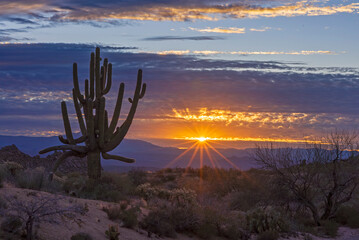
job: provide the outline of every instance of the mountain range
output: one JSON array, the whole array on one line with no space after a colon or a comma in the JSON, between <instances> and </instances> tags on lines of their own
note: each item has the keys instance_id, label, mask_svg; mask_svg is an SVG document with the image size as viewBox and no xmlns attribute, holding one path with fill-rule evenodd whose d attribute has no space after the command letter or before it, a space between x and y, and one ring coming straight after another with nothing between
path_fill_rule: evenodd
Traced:
<instances>
[{"instance_id":1,"label":"mountain range","mask_svg":"<svg viewBox=\"0 0 359 240\"><path fill-rule=\"evenodd\" d=\"M249 157L250 149L236 149L232 148L222 149L218 149L218 153L210 148L201 150L200 147L196 152L195 148L189 150L172 147L161 147L142 140L126 139L110 154L114 154L136 159L136 162L132 164L123 163L115 160L102 160L104 170L125 171L132 168L157 169L168 167L184 167L188 166L191 158L194 154L193 160L190 165L191 167L196 168L200 167L201 163L201 157L202 155L202 166L214 166L222 168L232 168L236 167L242 170L247 170L256 167L255 162ZM39 137L17 136L8 136L0 135L0 148L6 146L14 144L23 152L32 156L38 155L39 150L52 146L61 145L57 137Z\"/></svg>"}]
</instances>

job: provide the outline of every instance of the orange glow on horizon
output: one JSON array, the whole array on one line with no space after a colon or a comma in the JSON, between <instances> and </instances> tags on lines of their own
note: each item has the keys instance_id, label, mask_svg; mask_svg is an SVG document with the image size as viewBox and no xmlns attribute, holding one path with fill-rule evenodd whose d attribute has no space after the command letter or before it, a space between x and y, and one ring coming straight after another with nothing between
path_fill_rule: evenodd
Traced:
<instances>
[{"instance_id":1,"label":"orange glow on horizon","mask_svg":"<svg viewBox=\"0 0 359 240\"><path fill-rule=\"evenodd\" d=\"M252 137L178 137L180 138L175 138L173 139L180 140L189 140L202 142L213 141L238 141L259 142L274 142L293 143L322 143L322 141L313 140L301 139L297 139L277 138L264 138L256 137L258 138Z\"/></svg>"}]
</instances>

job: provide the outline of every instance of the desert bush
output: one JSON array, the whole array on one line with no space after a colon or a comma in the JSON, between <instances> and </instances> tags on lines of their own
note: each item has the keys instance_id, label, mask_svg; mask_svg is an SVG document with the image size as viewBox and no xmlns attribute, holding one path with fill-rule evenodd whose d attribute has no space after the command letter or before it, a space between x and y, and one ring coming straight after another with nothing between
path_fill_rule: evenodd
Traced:
<instances>
[{"instance_id":1,"label":"desert bush","mask_svg":"<svg viewBox=\"0 0 359 240\"><path fill-rule=\"evenodd\" d=\"M320 222L322 227L322 229L326 235L333 238L337 236L337 232L339 227L339 224L331 220L325 220Z\"/></svg>"},{"instance_id":2,"label":"desert bush","mask_svg":"<svg viewBox=\"0 0 359 240\"><path fill-rule=\"evenodd\" d=\"M22 221L19 217L13 216L7 216L9 217L5 217L1 224L1 230L5 232L11 233L15 233L19 232L22 227Z\"/></svg>"},{"instance_id":3,"label":"desert bush","mask_svg":"<svg viewBox=\"0 0 359 240\"><path fill-rule=\"evenodd\" d=\"M45 170L42 166L34 169L27 169L17 174L15 179L17 187L35 190L42 190L40 189L44 186L45 178Z\"/></svg>"},{"instance_id":4,"label":"desert bush","mask_svg":"<svg viewBox=\"0 0 359 240\"><path fill-rule=\"evenodd\" d=\"M0 174L0 188L4 187L3 186L3 183L4 179L3 175Z\"/></svg>"},{"instance_id":5,"label":"desert bush","mask_svg":"<svg viewBox=\"0 0 359 240\"><path fill-rule=\"evenodd\" d=\"M3 182L4 181L10 181L12 182L17 173L23 170L22 164L21 166L20 164L13 162L5 162L0 164L0 186Z\"/></svg>"},{"instance_id":6,"label":"desert bush","mask_svg":"<svg viewBox=\"0 0 359 240\"><path fill-rule=\"evenodd\" d=\"M7 204L5 199L3 199L0 195L0 211L7 208Z\"/></svg>"},{"instance_id":7,"label":"desert bush","mask_svg":"<svg viewBox=\"0 0 359 240\"><path fill-rule=\"evenodd\" d=\"M128 196L133 194L135 189L132 183L129 178L122 174L114 173L107 173L105 172L101 178L97 180L89 179L85 176L78 174L72 174L68 176L63 185L63 190L66 192L81 198L93 199L106 201L113 202L117 202L121 200L125 200Z\"/></svg>"},{"instance_id":8,"label":"desert bush","mask_svg":"<svg viewBox=\"0 0 359 240\"><path fill-rule=\"evenodd\" d=\"M118 226L110 225L108 229L108 230L105 231L105 233L106 237L110 240L118 240L120 234L118 230Z\"/></svg>"},{"instance_id":9,"label":"desert bush","mask_svg":"<svg viewBox=\"0 0 359 240\"><path fill-rule=\"evenodd\" d=\"M103 208L103 209L107 214L109 219L111 220L115 220L119 219L123 222L123 226L127 228L133 228L137 226L138 224L138 215L140 211L141 210L137 207L132 207L128 209L126 209L126 205L121 205L121 207L117 207Z\"/></svg>"},{"instance_id":10,"label":"desert bush","mask_svg":"<svg viewBox=\"0 0 359 240\"><path fill-rule=\"evenodd\" d=\"M156 209L158 210L150 211L149 213L140 223L140 227L146 230L147 230L149 237L153 233L158 235L161 237L170 237L174 238L176 237L176 233L175 228L172 223L170 215L165 209Z\"/></svg>"},{"instance_id":11,"label":"desert bush","mask_svg":"<svg viewBox=\"0 0 359 240\"><path fill-rule=\"evenodd\" d=\"M9 162L4 162L3 164L9 173L13 176L17 175L20 171L24 170L24 167L22 165L15 162L7 161Z\"/></svg>"},{"instance_id":12,"label":"desert bush","mask_svg":"<svg viewBox=\"0 0 359 240\"><path fill-rule=\"evenodd\" d=\"M223 216L217 211L216 210L209 207L202 208L200 220L198 224L198 226L195 231L196 235L204 239L209 239L214 236L218 236L221 230L220 230L223 220Z\"/></svg>"},{"instance_id":13,"label":"desert bush","mask_svg":"<svg viewBox=\"0 0 359 240\"><path fill-rule=\"evenodd\" d=\"M132 228L132 229L138 225L138 214L140 210L136 207L132 207L132 208L125 210L123 212L120 219L122 220L123 224L124 227L128 228Z\"/></svg>"},{"instance_id":14,"label":"desert bush","mask_svg":"<svg viewBox=\"0 0 359 240\"><path fill-rule=\"evenodd\" d=\"M146 182L147 180L147 173L145 171L137 169L133 169L128 172L128 176L132 183L137 187L137 186L142 184Z\"/></svg>"},{"instance_id":15,"label":"desert bush","mask_svg":"<svg viewBox=\"0 0 359 240\"><path fill-rule=\"evenodd\" d=\"M349 206L344 206L340 208L339 209L335 217L335 220L340 224L349 226L351 228L359 228L359 212L356 208Z\"/></svg>"},{"instance_id":16,"label":"desert bush","mask_svg":"<svg viewBox=\"0 0 359 240\"><path fill-rule=\"evenodd\" d=\"M248 213L246 216L247 227L250 232L257 233L261 233L267 231L287 232L289 230L289 226L287 225L285 220L284 218L279 211L275 211L271 209L264 210L260 208L257 208Z\"/></svg>"},{"instance_id":17,"label":"desert bush","mask_svg":"<svg viewBox=\"0 0 359 240\"><path fill-rule=\"evenodd\" d=\"M21 220L21 222L25 227L26 235L26 239L31 240L35 238L34 233L36 229L33 229L41 222L47 222L58 223L60 219L63 220L65 219L72 220L74 219L75 213L83 213L83 208L79 206L69 206L63 207L58 203L64 200L64 198L60 196L47 196L44 194L41 195L36 192L28 192L26 201L25 199L20 200L16 195L7 198L7 211L2 210L0 214L13 216Z\"/></svg>"},{"instance_id":18,"label":"desert bush","mask_svg":"<svg viewBox=\"0 0 359 240\"><path fill-rule=\"evenodd\" d=\"M279 233L275 230L268 230L266 231L265 231L261 233L257 236L257 240L277 240L279 237Z\"/></svg>"},{"instance_id":19,"label":"desert bush","mask_svg":"<svg viewBox=\"0 0 359 240\"><path fill-rule=\"evenodd\" d=\"M178 188L170 190L163 188L155 186L151 186L150 182L145 184L139 185L136 189L137 193L141 196L146 200L149 200L155 198L155 197L169 201L175 205L183 206L188 205L196 205L197 203L197 194L192 190L184 188Z\"/></svg>"},{"instance_id":20,"label":"desert bush","mask_svg":"<svg viewBox=\"0 0 359 240\"><path fill-rule=\"evenodd\" d=\"M92 238L89 234L85 233L77 233L71 237L71 240L92 240Z\"/></svg>"}]
</instances>

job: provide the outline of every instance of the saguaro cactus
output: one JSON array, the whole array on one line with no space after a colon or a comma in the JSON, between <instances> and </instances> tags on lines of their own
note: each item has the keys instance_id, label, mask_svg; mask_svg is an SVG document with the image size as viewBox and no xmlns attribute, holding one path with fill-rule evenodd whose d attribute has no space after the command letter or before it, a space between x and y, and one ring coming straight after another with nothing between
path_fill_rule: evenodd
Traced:
<instances>
[{"instance_id":1,"label":"saguaro cactus","mask_svg":"<svg viewBox=\"0 0 359 240\"><path fill-rule=\"evenodd\" d=\"M91 53L90 68L90 80L85 79L85 95L81 94L78 81L77 64L73 63L73 81L74 87L72 90L74 104L81 133L81 137L74 139L67 111L66 101L61 103L62 116L66 135L66 138L60 135L59 139L64 145L55 146L44 149L39 152L41 154L57 150L64 150L64 152L59 158L55 164L53 171L54 173L59 166L67 157L74 156L83 157L87 156L88 172L89 178L96 179L101 177L101 161L100 154L105 159L113 159L129 163L134 163L134 159L108 154L108 152L116 148L124 138L130 127L134 117L139 100L144 97L146 89L146 83L142 84L142 70L138 69L137 82L133 98L127 99L132 104L126 119L119 128L117 126L122 104L124 93L124 83L120 84L116 103L112 118L109 124L108 114L105 108L106 101L104 96L109 92L112 82L112 64L105 58L101 67L100 48L96 47L96 54ZM77 144L85 143L85 145L77 145ZM83 119L84 114L85 120Z\"/></svg>"}]
</instances>

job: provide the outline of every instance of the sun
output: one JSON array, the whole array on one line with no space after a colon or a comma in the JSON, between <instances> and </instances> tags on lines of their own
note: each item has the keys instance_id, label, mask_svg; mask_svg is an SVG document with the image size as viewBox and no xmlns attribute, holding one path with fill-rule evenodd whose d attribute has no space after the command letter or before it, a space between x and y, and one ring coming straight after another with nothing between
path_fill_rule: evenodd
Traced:
<instances>
[{"instance_id":1,"label":"sun","mask_svg":"<svg viewBox=\"0 0 359 240\"><path fill-rule=\"evenodd\" d=\"M199 142L204 142L208 139L205 137L200 137L196 138Z\"/></svg>"}]
</instances>

